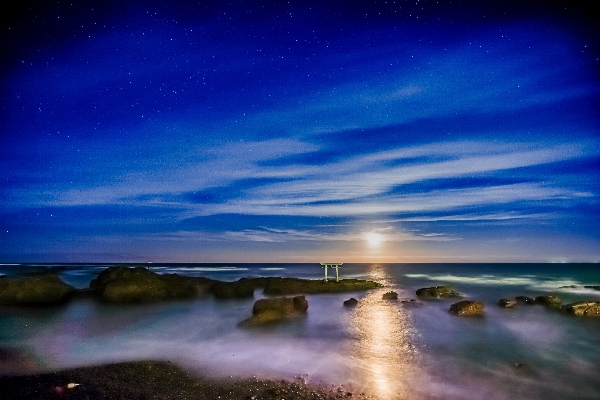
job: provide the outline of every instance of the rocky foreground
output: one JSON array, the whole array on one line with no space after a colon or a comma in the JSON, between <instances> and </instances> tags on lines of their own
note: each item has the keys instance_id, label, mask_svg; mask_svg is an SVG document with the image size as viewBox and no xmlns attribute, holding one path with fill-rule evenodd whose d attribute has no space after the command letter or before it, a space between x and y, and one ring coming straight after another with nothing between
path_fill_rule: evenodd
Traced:
<instances>
[{"instance_id":1,"label":"rocky foreground","mask_svg":"<svg viewBox=\"0 0 600 400\"><path fill-rule=\"evenodd\" d=\"M307 385L301 377L293 382L256 379L210 379L192 374L169 362L142 361L81 368L55 372L20 376L0 376L0 393L2 399L93 399L97 400L108 399L126 399L130 400L155 399L180 399L195 400L206 399L255 400L286 399L307 400L362 399L367 398L364 394L350 392L340 387L327 388Z\"/></svg>"},{"instance_id":2,"label":"rocky foreground","mask_svg":"<svg viewBox=\"0 0 600 400\"><path fill-rule=\"evenodd\" d=\"M52 273L29 277L12 278L0 276L0 305L25 306L53 305L63 303L75 296L93 296L104 302L115 303L136 303L182 299L211 295L221 299L252 297L255 290L262 287L266 295L277 295L333 293L359 291L377 288L380 284L370 281L351 279L336 281L311 280L292 278L243 278L234 282L224 282L202 277L189 277L172 274L158 274L142 267L133 268L118 266L105 269L90 284L90 288L82 290L76 289L61 281L57 275Z\"/></svg>"}]
</instances>

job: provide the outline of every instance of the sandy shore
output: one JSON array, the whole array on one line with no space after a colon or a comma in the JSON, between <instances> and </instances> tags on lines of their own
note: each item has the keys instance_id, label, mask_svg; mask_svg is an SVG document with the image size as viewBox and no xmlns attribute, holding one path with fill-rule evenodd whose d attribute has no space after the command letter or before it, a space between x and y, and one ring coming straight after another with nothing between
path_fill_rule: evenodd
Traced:
<instances>
[{"instance_id":1,"label":"sandy shore","mask_svg":"<svg viewBox=\"0 0 600 400\"><path fill-rule=\"evenodd\" d=\"M365 399L372 398L362 393L352 393L342 387L328 386L315 386L307 384L300 378L293 382L256 379L211 379L190 373L170 362L141 361L80 368L47 373L24 375L10 375L0 376L0 398L5 399L181 399L231 399L239 400L294 399L298 400L311 399Z\"/></svg>"}]
</instances>

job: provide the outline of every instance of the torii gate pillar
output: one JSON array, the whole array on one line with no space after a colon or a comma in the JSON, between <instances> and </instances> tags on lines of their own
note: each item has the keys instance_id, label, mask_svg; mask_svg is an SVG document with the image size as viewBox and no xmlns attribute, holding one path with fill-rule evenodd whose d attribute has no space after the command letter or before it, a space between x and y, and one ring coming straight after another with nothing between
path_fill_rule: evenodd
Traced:
<instances>
[{"instance_id":1,"label":"torii gate pillar","mask_svg":"<svg viewBox=\"0 0 600 400\"><path fill-rule=\"evenodd\" d=\"M336 272L336 282L340 281L339 280L339 275L338 270L341 266L344 263L320 263L323 267L324 268L325 282L329 281L328 280L327 271L328 267L335 268Z\"/></svg>"}]
</instances>

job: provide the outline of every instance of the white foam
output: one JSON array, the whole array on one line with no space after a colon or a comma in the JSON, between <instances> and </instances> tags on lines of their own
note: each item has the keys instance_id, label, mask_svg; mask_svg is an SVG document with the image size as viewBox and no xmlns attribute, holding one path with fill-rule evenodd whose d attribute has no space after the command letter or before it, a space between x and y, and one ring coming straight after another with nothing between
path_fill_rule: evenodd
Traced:
<instances>
[{"instance_id":1,"label":"white foam","mask_svg":"<svg viewBox=\"0 0 600 400\"><path fill-rule=\"evenodd\" d=\"M521 275L510 277L486 274L477 276L466 276L445 274L441 275L419 274L405 274L406 277L411 278L424 279L437 281L481 285L516 286L525 286L544 291L555 291L557 290L576 293L594 292L594 289L582 288L583 284L572 279L566 278L546 279L530 275ZM565 286L574 286L578 288L565 288Z\"/></svg>"}]
</instances>

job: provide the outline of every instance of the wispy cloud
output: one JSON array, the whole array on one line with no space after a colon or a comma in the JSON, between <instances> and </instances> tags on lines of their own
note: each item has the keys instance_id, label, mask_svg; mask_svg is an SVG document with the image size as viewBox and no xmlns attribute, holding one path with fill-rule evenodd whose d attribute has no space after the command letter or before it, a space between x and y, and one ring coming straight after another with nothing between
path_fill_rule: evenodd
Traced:
<instances>
[{"instance_id":1,"label":"wispy cloud","mask_svg":"<svg viewBox=\"0 0 600 400\"><path fill-rule=\"evenodd\" d=\"M381 238L381 242L393 242L397 243L411 241L445 241L460 240L456 237L439 233L425 233L415 230L403 230L390 226L368 230L351 228L348 233L333 232L329 227L315 228L310 230L290 229L283 229L268 227L260 227L256 229L246 229L238 231L209 232L197 231L181 231L157 235L166 240L178 240L182 239L202 241L247 242L285 243L304 242L365 242L369 233L377 233Z\"/></svg>"}]
</instances>

